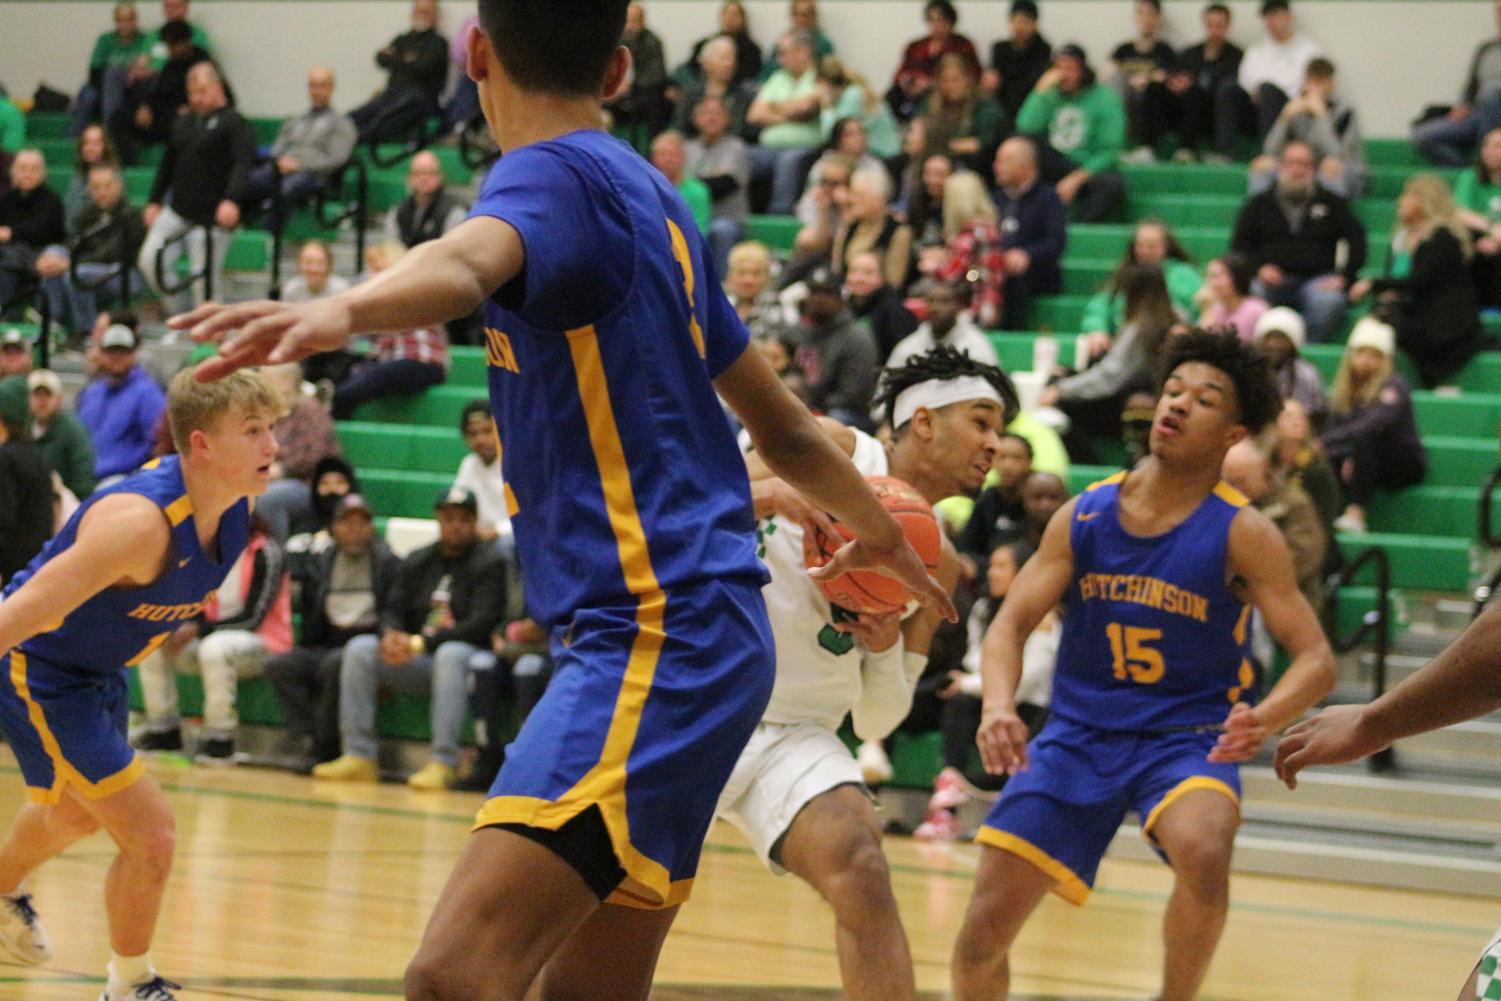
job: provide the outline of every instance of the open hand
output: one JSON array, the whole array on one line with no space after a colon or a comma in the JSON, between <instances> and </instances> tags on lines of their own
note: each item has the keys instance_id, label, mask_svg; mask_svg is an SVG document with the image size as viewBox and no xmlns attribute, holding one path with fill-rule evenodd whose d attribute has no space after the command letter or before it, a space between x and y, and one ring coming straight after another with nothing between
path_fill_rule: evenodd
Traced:
<instances>
[{"instance_id":1,"label":"open hand","mask_svg":"<svg viewBox=\"0 0 1501 1001\"><path fill-rule=\"evenodd\" d=\"M1365 706L1338 706L1326 709L1309 719L1289 729L1278 746L1274 762L1275 774L1291 789L1296 789L1298 773L1307 766L1348 763L1362 759L1385 749L1387 745L1363 732Z\"/></svg>"},{"instance_id":2,"label":"open hand","mask_svg":"<svg viewBox=\"0 0 1501 1001\"><path fill-rule=\"evenodd\" d=\"M993 775L1015 775L1027 768L1027 727L1017 714L1014 706L1009 703L1001 705L986 701L983 707L981 721L975 738L986 771Z\"/></svg>"},{"instance_id":3,"label":"open hand","mask_svg":"<svg viewBox=\"0 0 1501 1001\"><path fill-rule=\"evenodd\" d=\"M1269 735L1269 731L1249 704L1242 702L1232 708L1224 724L1224 730L1208 757L1208 761L1216 763L1238 763L1252 760Z\"/></svg>"},{"instance_id":4,"label":"open hand","mask_svg":"<svg viewBox=\"0 0 1501 1001\"><path fill-rule=\"evenodd\" d=\"M331 298L298 304L262 301L229 306L210 302L189 313L173 317L167 324L174 330L189 330L194 341L220 343L219 355L200 364L196 374L199 381L212 381L244 367L296 361L316 353L342 348L350 341L352 321L348 308Z\"/></svg>"}]
</instances>

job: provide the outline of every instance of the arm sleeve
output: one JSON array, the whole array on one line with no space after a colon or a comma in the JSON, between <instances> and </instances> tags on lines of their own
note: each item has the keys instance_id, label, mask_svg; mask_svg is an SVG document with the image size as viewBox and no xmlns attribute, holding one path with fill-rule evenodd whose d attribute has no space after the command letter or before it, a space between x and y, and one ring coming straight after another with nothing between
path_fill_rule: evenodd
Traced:
<instances>
[{"instance_id":1,"label":"arm sleeve","mask_svg":"<svg viewBox=\"0 0 1501 1001\"><path fill-rule=\"evenodd\" d=\"M255 133L250 123L236 114L230 139L231 147L230 173L226 183L223 198L239 203L245 196L247 178L257 158L257 143Z\"/></svg>"},{"instance_id":2,"label":"arm sleeve","mask_svg":"<svg viewBox=\"0 0 1501 1001\"><path fill-rule=\"evenodd\" d=\"M1480 45L1473 55L1468 74L1458 102L1472 108L1479 93L1479 69L1484 54L1488 46L1493 43L1486 42Z\"/></svg>"},{"instance_id":3,"label":"arm sleeve","mask_svg":"<svg viewBox=\"0 0 1501 1001\"><path fill-rule=\"evenodd\" d=\"M148 202L152 204L161 204L170 186L175 164L177 144L169 139L165 145L162 159L156 172L148 198Z\"/></svg>"},{"instance_id":4,"label":"arm sleeve","mask_svg":"<svg viewBox=\"0 0 1501 1001\"><path fill-rule=\"evenodd\" d=\"M1405 386L1398 386L1399 392L1397 402L1390 404L1383 402L1381 397L1385 392L1385 386L1371 404L1359 411L1346 423L1325 433L1323 440L1327 446L1338 446L1359 438L1383 434L1399 423L1402 417L1403 405L1408 395ZM1388 385L1398 385L1394 381Z\"/></svg>"},{"instance_id":5,"label":"arm sleeve","mask_svg":"<svg viewBox=\"0 0 1501 1001\"><path fill-rule=\"evenodd\" d=\"M1231 249L1244 255L1252 265L1258 268L1266 262L1260 251L1257 229L1255 222L1257 201L1253 198L1242 205L1237 215L1230 242Z\"/></svg>"},{"instance_id":6,"label":"arm sleeve","mask_svg":"<svg viewBox=\"0 0 1501 1001\"><path fill-rule=\"evenodd\" d=\"M1287 143L1290 126L1289 119L1279 115L1263 142L1262 152L1269 156L1275 156L1279 154L1283 146Z\"/></svg>"},{"instance_id":7,"label":"arm sleeve","mask_svg":"<svg viewBox=\"0 0 1501 1001\"><path fill-rule=\"evenodd\" d=\"M18 526L19 516L19 508L17 472L8 455L0 459L0 531L14 530Z\"/></svg>"},{"instance_id":8,"label":"arm sleeve","mask_svg":"<svg viewBox=\"0 0 1501 1001\"><path fill-rule=\"evenodd\" d=\"M852 723L856 736L863 740L879 740L889 735L909 713L916 679L908 679L903 657L904 645L900 640L894 647L879 654L862 654L862 683L860 699L851 709Z\"/></svg>"},{"instance_id":9,"label":"arm sleeve","mask_svg":"<svg viewBox=\"0 0 1501 1001\"><path fill-rule=\"evenodd\" d=\"M1125 329L1107 354L1095 365L1084 372L1060 381L1056 385L1065 403L1108 398L1126 387L1139 370L1141 360L1138 356L1139 333L1133 324Z\"/></svg>"},{"instance_id":10,"label":"arm sleeve","mask_svg":"<svg viewBox=\"0 0 1501 1001\"><path fill-rule=\"evenodd\" d=\"M1097 94L1103 95L1097 98L1097 119L1094 124L1090 155L1084 159L1081 165L1093 175L1112 169L1116 166L1119 155L1125 144L1126 130L1126 118L1123 105L1113 91L1097 89Z\"/></svg>"},{"instance_id":11,"label":"arm sleeve","mask_svg":"<svg viewBox=\"0 0 1501 1001\"><path fill-rule=\"evenodd\" d=\"M305 159L304 166L308 169L320 172L331 172L344 165L350 158L357 143L357 130L351 119L344 115L338 115L334 119L327 134L324 146L316 155Z\"/></svg>"},{"instance_id":12,"label":"arm sleeve","mask_svg":"<svg viewBox=\"0 0 1501 1001\"><path fill-rule=\"evenodd\" d=\"M592 182L584 176L587 168L566 157L561 151L530 145L504 157L494 166L470 215L495 217L509 223L520 234L524 250L523 272L496 293L496 303L519 312L527 322L539 328L563 331L585 326L612 309L626 296L634 276L637 237L626 207L613 186Z\"/></svg>"},{"instance_id":13,"label":"arm sleeve","mask_svg":"<svg viewBox=\"0 0 1501 1001\"><path fill-rule=\"evenodd\" d=\"M1112 315L1114 299L1110 291L1100 291L1089 298L1083 311L1079 329L1083 333L1112 332L1115 328Z\"/></svg>"},{"instance_id":14,"label":"arm sleeve","mask_svg":"<svg viewBox=\"0 0 1501 1001\"><path fill-rule=\"evenodd\" d=\"M1374 283L1378 290L1398 290L1407 292L1417 299L1421 299L1431 294L1454 275L1466 271L1463 253L1457 241L1447 231L1439 230L1413 250L1410 273L1406 279L1381 279Z\"/></svg>"},{"instance_id":15,"label":"arm sleeve","mask_svg":"<svg viewBox=\"0 0 1501 1001\"><path fill-rule=\"evenodd\" d=\"M1017 116L1016 131L1020 134L1038 134L1046 132L1050 124L1051 112L1050 95L1033 90L1024 101Z\"/></svg>"},{"instance_id":16,"label":"arm sleeve","mask_svg":"<svg viewBox=\"0 0 1501 1001\"><path fill-rule=\"evenodd\" d=\"M420 564L415 557L425 554L428 550L420 550L391 569L389 585L384 595L376 595L382 628L406 633L405 614L410 599L409 591L420 570Z\"/></svg>"},{"instance_id":17,"label":"arm sleeve","mask_svg":"<svg viewBox=\"0 0 1501 1001\"><path fill-rule=\"evenodd\" d=\"M1067 222L1066 211L1055 193L1049 187L1043 194L1043 201L1038 207L1039 217L1042 223L1034 239L1020 244L1019 248L1025 251L1034 263L1039 262L1055 263L1062 258L1066 245L1066 232Z\"/></svg>"},{"instance_id":18,"label":"arm sleeve","mask_svg":"<svg viewBox=\"0 0 1501 1001\"><path fill-rule=\"evenodd\" d=\"M1344 272L1347 282L1352 285L1367 262L1367 234L1364 226L1356 215L1350 203L1341 201L1340 208L1344 238L1348 243L1348 258Z\"/></svg>"},{"instance_id":19,"label":"arm sleeve","mask_svg":"<svg viewBox=\"0 0 1501 1001\"><path fill-rule=\"evenodd\" d=\"M67 485L77 497L84 498L93 492L95 485L94 466L95 460L91 441L86 430L79 423L73 429L68 446L65 452L65 470L61 472Z\"/></svg>"}]
</instances>

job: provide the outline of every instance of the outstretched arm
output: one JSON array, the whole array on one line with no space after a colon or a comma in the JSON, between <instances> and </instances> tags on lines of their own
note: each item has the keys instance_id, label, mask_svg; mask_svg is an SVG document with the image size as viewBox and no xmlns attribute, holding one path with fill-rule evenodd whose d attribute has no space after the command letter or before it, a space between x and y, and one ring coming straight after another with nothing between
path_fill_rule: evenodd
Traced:
<instances>
[{"instance_id":1,"label":"outstretched arm","mask_svg":"<svg viewBox=\"0 0 1501 1001\"><path fill-rule=\"evenodd\" d=\"M294 361L312 354L344 347L354 334L430 327L473 312L492 293L521 272L526 254L518 230L498 218L482 216L469 219L441 238L418 245L383 273L338 295L298 305L263 301L230 306L210 303L168 322L176 330L188 330L197 342L220 342L220 354L199 367L198 377L206 382L247 366Z\"/></svg>"},{"instance_id":2,"label":"outstretched arm","mask_svg":"<svg viewBox=\"0 0 1501 1001\"><path fill-rule=\"evenodd\" d=\"M124 494L100 499L84 516L74 544L48 563L0 605L0 652L8 652L29 638L59 626L66 617L98 593L112 586L148 584L160 574L170 543L170 529L158 506L142 497Z\"/></svg>"}]
</instances>

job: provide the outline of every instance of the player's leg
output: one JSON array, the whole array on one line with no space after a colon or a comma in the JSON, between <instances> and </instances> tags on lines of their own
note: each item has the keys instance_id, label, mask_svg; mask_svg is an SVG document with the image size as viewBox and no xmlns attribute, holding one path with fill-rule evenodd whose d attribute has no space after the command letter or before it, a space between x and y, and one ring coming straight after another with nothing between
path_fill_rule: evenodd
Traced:
<instances>
[{"instance_id":1,"label":"player's leg","mask_svg":"<svg viewBox=\"0 0 1501 1001\"><path fill-rule=\"evenodd\" d=\"M1478 996L1478 981L1480 974L1480 968L1477 966L1461 991L1456 1001L1477 1001Z\"/></svg>"},{"instance_id":2,"label":"player's leg","mask_svg":"<svg viewBox=\"0 0 1501 1001\"><path fill-rule=\"evenodd\" d=\"M1028 861L1009 851L987 845L983 847L972 896L954 948L951 966L954 1001L1003 1001L1009 996L1010 980L1009 950L1027 919L1053 886L1053 878Z\"/></svg>"},{"instance_id":3,"label":"player's leg","mask_svg":"<svg viewBox=\"0 0 1501 1001\"><path fill-rule=\"evenodd\" d=\"M1173 800L1157 817L1149 832L1166 854L1174 870L1175 884L1164 919L1165 960L1162 1001L1188 1001L1195 997L1208 969L1228 915L1230 870L1234 839L1240 820L1238 804L1224 793L1211 789L1194 789Z\"/></svg>"},{"instance_id":4,"label":"player's leg","mask_svg":"<svg viewBox=\"0 0 1501 1001\"><path fill-rule=\"evenodd\" d=\"M855 1001L880 998L911 999L915 993L913 966L881 844L880 825L870 798L856 785L842 785L821 794L803 806L784 836L777 862L815 888L833 908L836 920L836 942L845 991Z\"/></svg>"},{"instance_id":5,"label":"player's leg","mask_svg":"<svg viewBox=\"0 0 1501 1001\"><path fill-rule=\"evenodd\" d=\"M538 978L532 996L540 1001L591 1001L606 996L615 1001L647 1001L661 948L678 911L677 906L655 911L605 903L586 919L548 963Z\"/></svg>"},{"instance_id":6,"label":"player's leg","mask_svg":"<svg viewBox=\"0 0 1501 1001\"><path fill-rule=\"evenodd\" d=\"M148 952L175 851L175 820L161 787L145 774L122 789L95 800L79 800L118 845L119 853L106 874L105 899L112 947L119 956L139 956Z\"/></svg>"},{"instance_id":7,"label":"player's leg","mask_svg":"<svg viewBox=\"0 0 1501 1001\"><path fill-rule=\"evenodd\" d=\"M405 986L407 1001L521 1001L539 972L565 941L601 906L600 896L573 866L548 848L511 831L487 827L472 834L441 895L417 953L406 971Z\"/></svg>"},{"instance_id":8,"label":"player's leg","mask_svg":"<svg viewBox=\"0 0 1501 1001\"><path fill-rule=\"evenodd\" d=\"M44 862L56 856L77 841L100 829L97 820L72 797L65 795L57 804L28 803L23 806L0 849L0 897L16 892L27 876Z\"/></svg>"}]
</instances>

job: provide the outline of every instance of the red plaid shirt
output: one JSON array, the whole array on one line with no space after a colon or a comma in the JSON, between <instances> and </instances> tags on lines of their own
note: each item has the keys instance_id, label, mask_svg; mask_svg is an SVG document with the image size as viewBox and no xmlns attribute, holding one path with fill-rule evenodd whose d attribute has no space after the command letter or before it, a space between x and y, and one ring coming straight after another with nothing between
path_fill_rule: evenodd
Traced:
<instances>
[{"instance_id":1,"label":"red plaid shirt","mask_svg":"<svg viewBox=\"0 0 1501 1001\"><path fill-rule=\"evenodd\" d=\"M381 361L409 360L441 366L446 370L448 366L448 343L446 331L442 327L434 328L422 328L396 333L380 334L375 339L374 357Z\"/></svg>"},{"instance_id":2,"label":"red plaid shirt","mask_svg":"<svg viewBox=\"0 0 1501 1001\"><path fill-rule=\"evenodd\" d=\"M972 291L971 310L978 326L986 330L999 327L1003 302L1003 289L1006 278L1002 232L997 225L981 222L968 223L949 241L947 257L937 270L937 277L946 282L967 281Z\"/></svg>"}]
</instances>

